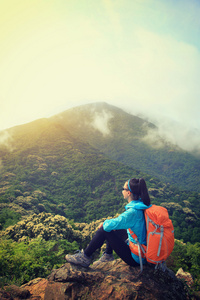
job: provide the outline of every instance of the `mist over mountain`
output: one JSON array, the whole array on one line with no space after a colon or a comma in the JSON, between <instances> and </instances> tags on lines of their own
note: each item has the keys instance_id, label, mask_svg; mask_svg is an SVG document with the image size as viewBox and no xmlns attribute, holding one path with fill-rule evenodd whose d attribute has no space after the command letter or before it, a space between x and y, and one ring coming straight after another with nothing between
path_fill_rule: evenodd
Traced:
<instances>
[{"instance_id":1,"label":"mist over mountain","mask_svg":"<svg viewBox=\"0 0 200 300\"><path fill-rule=\"evenodd\" d=\"M150 131L149 132L149 138L153 145L155 139L156 140L161 138L163 139L174 145L176 145L180 148L190 153L198 158L200 158L200 130L197 128L192 128L188 126L187 122L178 122L174 120L167 117L157 115L153 117L142 117L152 122L156 125L156 130Z\"/></svg>"},{"instance_id":2,"label":"mist over mountain","mask_svg":"<svg viewBox=\"0 0 200 300\"><path fill-rule=\"evenodd\" d=\"M109 158L120 162L128 166L158 178L166 183L174 184L179 188L189 190L200 191L200 157L196 156L189 152L161 137L159 133L162 129L142 118L127 113L119 108L101 102L76 107L47 119L42 119L23 125L14 127L10 129L0 132L0 139L1 151L10 151L10 153L16 153L26 147L30 147L38 142L41 145L48 136L48 140L53 139L49 144L56 143L55 137L61 137L84 142L103 153ZM2 168L2 162L0 157L0 168ZM58 132L55 136L55 130Z\"/></svg>"},{"instance_id":3,"label":"mist over mountain","mask_svg":"<svg viewBox=\"0 0 200 300\"><path fill-rule=\"evenodd\" d=\"M94 103L96 104L83 105L66 111L49 119L70 131L73 136L88 142L89 144L98 149L110 158L118 161L124 164L154 176L166 182L177 186L184 189L200 191L200 157L194 155L190 152L184 150L176 144L171 143L166 139L162 138L158 127L142 118L127 113L119 108L103 103Z\"/></svg>"}]
</instances>

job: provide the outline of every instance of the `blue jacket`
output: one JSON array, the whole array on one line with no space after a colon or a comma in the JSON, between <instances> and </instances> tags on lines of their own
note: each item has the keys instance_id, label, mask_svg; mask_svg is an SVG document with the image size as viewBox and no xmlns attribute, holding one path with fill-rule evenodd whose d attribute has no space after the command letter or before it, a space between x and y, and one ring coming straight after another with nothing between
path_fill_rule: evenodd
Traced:
<instances>
[{"instance_id":1,"label":"blue jacket","mask_svg":"<svg viewBox=\"0 0 200 300\"><path fill-rule=\"evenodd\" d=\"M140 199L138 200L134 200L128 203L125 207L125 212L121 214L116 218L108 220L105 220L103 224L103 229L108 232L112 231L113 230L126 229L128 234L128 239L135 243L135 241L131 236L128 230L129 227L137 236L140 243L146 245L146 227L144 215L143 210L148 208L152 205L148 206L146 206ZM132 253L132 255L134 259L138 264L139 262L139 257L136 255ZM145 261L147 260L143 259L143 263L147 262Z\"/></svg>"}]
</instances>

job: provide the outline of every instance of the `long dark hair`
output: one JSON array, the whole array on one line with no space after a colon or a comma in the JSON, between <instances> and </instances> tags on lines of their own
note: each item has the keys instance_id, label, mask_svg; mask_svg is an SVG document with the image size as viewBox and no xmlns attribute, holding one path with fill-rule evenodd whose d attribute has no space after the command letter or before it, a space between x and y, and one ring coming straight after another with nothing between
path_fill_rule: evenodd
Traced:
<instances>
[{"instance_id":1,"label":"long dark hair","mask_svg":"<svg viewBox=\"0 0 200 300\"><path fill-rule=\"evenodd\" d=\"M134 178L128 180L128 187L130 191L133 195L135 200L138 200L141 196L141 199L145 205L149 206L151 203L151 202L148 191L145 180L142 178L138 179Z\"/></svg>"}]
</instances>

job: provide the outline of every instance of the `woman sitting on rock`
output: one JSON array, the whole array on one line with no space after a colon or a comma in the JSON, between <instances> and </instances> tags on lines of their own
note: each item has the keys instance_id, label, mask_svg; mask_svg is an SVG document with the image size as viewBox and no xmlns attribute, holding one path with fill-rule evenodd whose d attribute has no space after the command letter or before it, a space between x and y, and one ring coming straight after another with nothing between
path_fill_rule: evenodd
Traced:
<instances>
[{"instance_id":1,"label":"woman sitting on rock","mask_svg":"<svg viewBox=\"0 0 200 300\"><path fill-rule=\"evenodd\" d=\"M86 267L90 265L91 261L91 257L94 252L102 246L106 240L106 249L101 258L93 264L98 264L102 262L115 260L112 254L113 249L121 259L129 265L134 267L140 265L139 257L131 252L129 245L129 241L136 243L129 233L129 228L136 234L140 243L146 245L146 225L143 210L149 208L151 204L146 184L144 179L138 179L132 178L125 182L122 192L124 199L128 201L128 203L125 207L125 212L121 214L116 218L106 220L100 225L98 230L85 250L82 250L73 255L66 255L67 262ZM147 261L143 258L143 264Z\"/></svg>"}]
</instances>

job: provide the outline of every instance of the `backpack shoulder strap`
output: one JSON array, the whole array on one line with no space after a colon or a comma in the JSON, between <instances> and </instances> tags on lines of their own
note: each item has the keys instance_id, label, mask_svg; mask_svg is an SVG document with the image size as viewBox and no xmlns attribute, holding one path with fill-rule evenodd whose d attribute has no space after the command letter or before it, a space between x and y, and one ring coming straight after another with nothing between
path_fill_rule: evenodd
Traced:
<instances>
[{"instance_id":1,"label":"backpack shoulder strap","mask_svg":"<svg viewBox=\"0 0 200 300\"><path fill-rule=\"evenodd\" d=\"M129 230L128 228L129 232L134 240L136 241L136 245L138 246L136 246L138 250L138 254L140 263L140 272L144 271L143 270L142 254L143 255L145 256L146 251L143 245L141 245L138 239L136 234L129 228ZM133 245L134 245L134 243L130 241L128 242ZM135 255L134 251L131 250L131 253L132 251Z\"/></svg>"},{"instance_id":2,"label":"backpack shoulder strap","mask_svg":"<svg viewBox=\"0 0 200 300\"><path fill-rule=\"evenodd\" d=\"M137 236L130 228L128 229L130 234L132 237L133 238L134 238L137 243L138 239Z\"/></svg>"}]
</instances>

